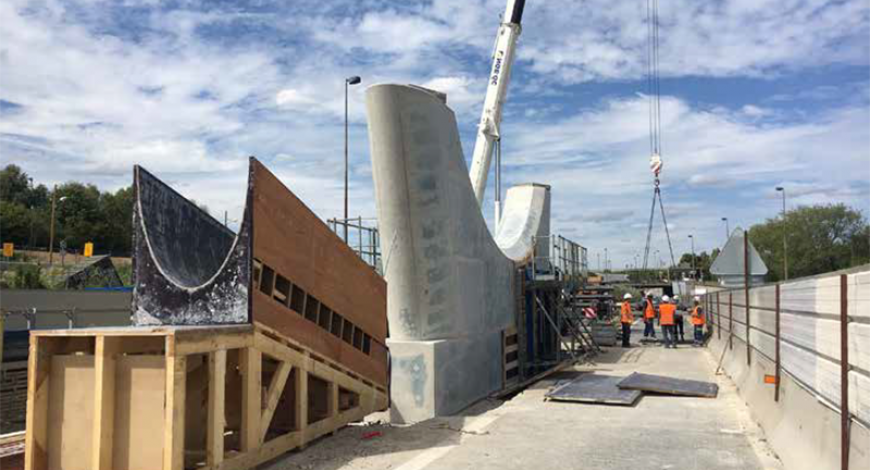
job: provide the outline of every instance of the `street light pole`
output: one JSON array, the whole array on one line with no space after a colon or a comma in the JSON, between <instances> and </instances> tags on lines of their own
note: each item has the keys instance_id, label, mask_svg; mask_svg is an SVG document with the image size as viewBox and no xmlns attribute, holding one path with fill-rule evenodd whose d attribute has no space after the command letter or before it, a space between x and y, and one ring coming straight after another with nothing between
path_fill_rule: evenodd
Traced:
<instances>
[{"instance_id":1,"label":"street light pole","mask_svg":"<svg viewBox=\"0 0 870 470\"><path fill-rule=\"evenodd\" d=\"M782 208L783 230L783 256L784 276L784 280L788 280L788 273L787 250L787 244L786 215L786 192L784 187L776 187L777 191L782 193Z\"/></svg>"},{"instance_id":2,"label":"street light pole","mask_svg":"<svg viewBox=\"0 0 870 470\"><path fill-rule=\"evenodd\" d=\"M347 244L348 238L348 223L349 219L348 206L348 186L349 178L348 139L348 91L349 85L355 85L361 83L361 78L358 76L352 76L345 79L345 118L344 135L345 139L344 158L344 240Z\"/></svg>"},{"instance_id":3,"label":"street light pole","mask_svg":"<svg viewBox=\"0 0 870 470\"><path fill-rule=\"evenodd\" d=\"M61 197L58 201L57 196L57 187L55 184L52 194L51 221L50 219L50 233L49 256L49 264L51 265L53 262L53 248L55 229L55 221L56 207L58 202L62 202L67 199L67 196Z\"/></svg>"},{"instance_id":4,"label":"street light pole","mask_svg":"<svg viewBox=\"0 0 870 470\"><path fill-rule=\"evenodd\" d=\"M692 234L691 234L687 236L689 237L691 241L692 263L692 269L693 279L697 279L696 264L695 259L694 238Z\"/></svg>"},{"instance_id":5,"label":"street light pole","mask_svg":"<svg viewBox=\"0 0 870 470\"><path fill-rule=\"evenodd\" d=\"M726 242L726 244L730 236L730 232L729 221L727 217L722 217L722 219L721 220L725 222L726 234L725 232L726 238L725 236Z\"/></svg>"}]
</instances>

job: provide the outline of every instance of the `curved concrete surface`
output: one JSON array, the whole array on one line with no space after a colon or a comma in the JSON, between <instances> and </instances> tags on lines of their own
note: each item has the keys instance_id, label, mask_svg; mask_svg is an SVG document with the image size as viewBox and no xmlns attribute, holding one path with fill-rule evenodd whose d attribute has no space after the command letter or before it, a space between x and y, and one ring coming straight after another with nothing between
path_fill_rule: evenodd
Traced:
<instances>
[{"instance_id":1,"label":"curved concrete surface","mask_svg":"<svg viewBox=\"0 0 870 470\"><path fill-rule=\"evenodd\" d=\"M388 285L388 311L392 365L391 385L393 418L400 421L416 421L455 412L502 386L501 332L514 322L515 301L513 283L514 263L502 253L487 228L474 195L462 151L454 113L445 104L443 95L416 87L390 84L370 87L366 93L371 151L385 274Z\"/></svg>"},{"instance_id":2,"label":"curved concrete surface","mask_svg":"<svg viewBox=\"0 0 870 470\"><path fill-rule=\"evenodd\" d=\"M134 268L133 325L171 324L219 324L248 322L248 291L250 279L250 219L247 212L237 236L201 209L142 168L137 165L134 170Z\"/></svg>"},{"instance_id":3,"label":"curved concrete surface","mask_svg":"<svg viewBox=\"0 0 870 470\"><path fill-rule=\"evenodd\" d=\"M495 241L504 254L509 258L518 263L528 262L534 251L532 237L548 236L550 232L550 187L545 185L529 183L511 187L506 193L500 221L496 230ZM547 256L549 244L546 240L540 240L538 256Z\"/></svg>"}]
</instances>

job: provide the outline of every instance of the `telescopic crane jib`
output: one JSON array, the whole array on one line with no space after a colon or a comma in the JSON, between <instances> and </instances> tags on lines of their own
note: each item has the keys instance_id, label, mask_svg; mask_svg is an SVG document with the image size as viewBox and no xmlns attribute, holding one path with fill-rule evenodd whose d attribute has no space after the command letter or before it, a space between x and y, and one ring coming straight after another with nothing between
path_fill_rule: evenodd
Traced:
<instances>
[{"instance_id":1,"label":"telescopic crane jib","mask_svg":"<svg viewBox=\"0 0 870 470\"><path fill-rule=\"evenodd\" d=\"M470 178L478 204L482 204L484 196L495 143L501 139L499 129L517 40L521 31L521 21L525 0L508 0L503 19L498 32L493 53L493 61L483 110L478 129L470 173ZM500 194L496 194L496 224L498 223L500 207Z\"/></svg>"}]
</instances>

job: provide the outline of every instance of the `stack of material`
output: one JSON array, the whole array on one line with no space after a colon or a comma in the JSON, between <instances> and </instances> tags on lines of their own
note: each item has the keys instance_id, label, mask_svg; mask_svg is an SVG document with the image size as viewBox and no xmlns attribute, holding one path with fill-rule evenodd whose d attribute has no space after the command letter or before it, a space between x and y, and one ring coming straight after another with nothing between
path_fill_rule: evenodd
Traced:
<instances>
[{"instance_id":1,"label":"stack of material","mask_svg":"<svg viewBox=\"0 0 870 470\"><path fill-rule=\"evenodd\" d=\"M633 373L627 377L610 376L587 373L571 381L558 385L545 395L546 400L612 405L633 406L644 393L711 398L715 398L718 393L718 385L707 382L673 378L648 374Z\"/></svg>"},{"instance_id":2,"label":"stack of material","mask_svg":"<svg viewBox=\"0 0 870 470\"><path fill-rule=\"evenodd\" d=\"M592 323L591 326L592 336L595 342L596 343L601 346L615 346L617 342L617 331L612 323L600 320Z\"/></svg>"}]
</instances>

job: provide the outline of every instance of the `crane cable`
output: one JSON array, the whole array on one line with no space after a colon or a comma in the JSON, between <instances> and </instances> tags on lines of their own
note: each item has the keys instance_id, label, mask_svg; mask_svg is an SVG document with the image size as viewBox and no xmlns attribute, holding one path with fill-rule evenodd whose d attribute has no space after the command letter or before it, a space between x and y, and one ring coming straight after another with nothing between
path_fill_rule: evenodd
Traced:
<instances>
[{"instance_id":1,"label":"crane cable","mask_svg":"<svg viewBox=\"0 0 870 470\"><path fill-rule=\"evenodd\" d=\"M647 0L647 27L648 33L647 80L649 107L650 153L650 167L654 175L654 191L650 214L643 261L643 269L647 270L651 243L651 238L657 202L660 209L667 239L672 266L676 265L660 189L660 181L659 177L663 166L661 158L661 94L659 64L659 35L658 0Z\"/></svg>"}]
</instances>

